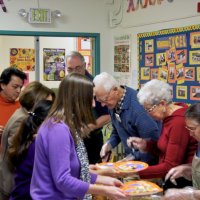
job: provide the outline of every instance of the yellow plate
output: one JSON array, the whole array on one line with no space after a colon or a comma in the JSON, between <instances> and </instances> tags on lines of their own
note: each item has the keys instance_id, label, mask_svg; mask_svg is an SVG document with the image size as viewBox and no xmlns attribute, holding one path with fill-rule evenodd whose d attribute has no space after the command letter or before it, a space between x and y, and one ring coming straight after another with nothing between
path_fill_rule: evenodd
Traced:
<instances>
[{"instance_id":1,"label":"yellow plate","mask_svg":"<svg viewBox=\"0 0 200 200\"><path fill-rule=\"evenodd\" d=\"M146 169L148 166L148 164L143 162L137 161L127 161L125 162L121 162L115 163L115 165L120 172L136 172Z\"/></svg>"},{"instance_id":2,"label":"yellow plate","mask_svg":"<svg viewBox=\"0 0 200 200\"><path fill-rule=\"evenodd\" d=\"M128 193L129 196L141 196L150 195L162 192L163 190L163 189L159 187L159 186L154 183L148 181L144 181L140 180L142 181L133 181L125 183L124 185L121 189L127 193Z\"/></svg>"}]
</instances>

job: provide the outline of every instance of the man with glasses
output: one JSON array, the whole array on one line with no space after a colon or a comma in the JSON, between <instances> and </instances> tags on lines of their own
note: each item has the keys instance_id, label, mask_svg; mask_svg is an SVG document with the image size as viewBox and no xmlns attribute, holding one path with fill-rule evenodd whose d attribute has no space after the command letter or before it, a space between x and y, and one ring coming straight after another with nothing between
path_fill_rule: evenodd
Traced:
<instances>
[{"instance_id":1,"label":"man with glasses","mask_svg":"<svg viewBox=\"0 0 200 200\"><path fill-rule=\"evenodd\" d=\"M102 148L101 152L101 156L104 162L108 160L109 152L121 142L125 150L125 155L132 155L131 158L136 160L140 160L151 164L155 162L154 158L149 154L140 152L133 148L129 148L127 145L127 138L134 136L156 140L158 139L160 130L157 123L145 112L144 108L139 103L137 99L137 91L129 87L125 86L120 86L116 80L109 74L105 72L100 73L102 74L97 75L94 79L95 91L96 99L100 102L102 106L107 106L109 110L113 127L113 130L110 139L106 142Z\"/></svg>"},{"instance_id":2,"label":"man with glasses","mask_svg":"<svg viewBox=\"0 0 200 200\"><path fill-rule=\"evenodd\" d=\"M110 116L109 116L107 107L102 107L100 103L95 100L95 107L93 108L93 112L96 119L96 124L91 124L89 125L90 137L85 139L84 140L85 145L87 150L89 162L90 164L94 164L98 162L101 162L100 152L103 145L103 140L102 127L110 121ZM73 51L67 55L66 60L66 64L68 73L76 72L85 75L89 80L93 81L93 77L86 69L86 63L84 58L79 52Z\"/></svg>"},{"instance_id":3,"label":"man with glasses","mask_svg":"<svg viewBox=\"0 0 200 200\"><path fill-rule=\"evenodd\" d=\"M16 109L20 107L20 105L18 101L16 101L19 96L22 86L23 88L24 81L26 78L26 74L23 72L15 68L12 67L6 68L2 73L0 77L0 108L1 112L0 117L0 139L4 129L4 127L11 116L15 111Z\"/></svg>"}]
</instances>

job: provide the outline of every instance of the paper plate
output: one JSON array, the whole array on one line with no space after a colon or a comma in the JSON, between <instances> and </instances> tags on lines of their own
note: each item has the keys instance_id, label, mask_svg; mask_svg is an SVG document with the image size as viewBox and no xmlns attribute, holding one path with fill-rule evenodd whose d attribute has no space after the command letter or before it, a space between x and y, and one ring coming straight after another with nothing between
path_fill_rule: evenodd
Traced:
<instances>
[{"instance_id":1,"label":"paper plate","mask_svg":"<svg viewBox=\"0 0 200 200\"><path fill-rule=\"evenodd\" d=\"M118 170L122 172L136 172L146 169L148 166L148 164L143 162L137 161L125 161L127 162L123 162L115 163L115 164Z\"/></svg>"},{"instance_id":2,"label":"paper plate","mask_svg":"<svg viewBox=\"0 0 200 200\"><path fill-rule=\"evenodd\" d=\"M115 168L115 164L112 162L106 162L102 163L98 163L97 166L103 169L104 167L104 169L107 168Z\"/></svg>"},{"instance_id":3,"label":"paper plate","mask_svg":"<svg viewBox=\"0 0 200 200\"><path fill-rule=\"evenodd\" d=\"M140 180L142 181L133 181L125 183L124 185L121 189L127 193L129 194L127 195L134 196L143 196L150 195L162 192L163 190L163 189L159 187L159 186L154 183L148 181L144 181Z\"/></svg>"}]
</instances>

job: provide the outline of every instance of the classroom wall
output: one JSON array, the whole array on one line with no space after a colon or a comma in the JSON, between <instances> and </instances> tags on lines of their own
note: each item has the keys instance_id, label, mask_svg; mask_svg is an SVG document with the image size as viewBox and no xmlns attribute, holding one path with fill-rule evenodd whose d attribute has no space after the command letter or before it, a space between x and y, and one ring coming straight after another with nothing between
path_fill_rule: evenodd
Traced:
<instances>
[{"instance_id":1,"label":"classroom wall","mask_svg":"<svg viewBox=\"0 0 200 200\"><path fill-rule=\"evenodd\" d=\"M28 12L29 8L37 8L38 6L37 1L19 0L10 0L8 1L4 0L8 12L4 14L0 7L0 30L32 31L58 32L73 32L100 33L101 41L100 39L101 50L100 54L101 54L100 60L101 70L108 71L110 70L112 61L110 54L112 48L110 44L111 38L111 34L108 21L108 11L110 6L106 4L107 0L58 0L39 1L39 7L44 8L48 8L52 10L60 10L62 13L62 17L57 19L53 20L52 24L28 24L27 19L21 18L18 14L19 9L25 8Z\"/></svg>"}]
</instances>

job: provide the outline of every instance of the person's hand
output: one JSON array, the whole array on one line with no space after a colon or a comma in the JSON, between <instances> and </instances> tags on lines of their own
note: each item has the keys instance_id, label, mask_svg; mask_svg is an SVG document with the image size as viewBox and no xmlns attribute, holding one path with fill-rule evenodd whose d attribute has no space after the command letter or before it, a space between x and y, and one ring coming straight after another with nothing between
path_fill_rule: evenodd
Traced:
<instances>
[{"instance_id":1,"label":"person's hand","mask_svg":"<svg viewBox=\"0 0 200 200\"><path fill-rule=\"evenodd\" d=\"M134 155L132 155L131 153L129 154L125 157L122 159L116 162L120 162L131 161L135 159Z\"/></svg>"},{"instance_id":2,"label":"person's hand","mask_svg":"<svg viewBox=\"0 0 200 200\"><path fill-rule=\"evenodd\" d=\"M1 137L4 130L4 126L0 125L0 137Z\"/></svg>"},{"instance_id":3,"label":"person's hand","mask_svg":"<svg viewBox=\"0 0 200 200\"><path fill-rule=\"evenodd\" d=\"M108 167L106 168L101 168L97 165L91 165L89 166L90 172L100 175L113 177L117 178L121 177L121 176L120 172L113 168Z\"/></svg>"},{"instance_id":4,"label":"person's hand","mask_svg":"<svg viewBox=\"0 0 200 200\"><path fill-rule=\"evenodd\" d=\"M120 200L118 199L123 200L128 199L128 197L129 197L127 193L126 193L121 189L117 187L111 186L107 187L105 189L105 194L102 194L105 196L110 198L108 199L116 200Z\"/></svg>"},{"instance_id":5,"label":"person's hand","mask_svg":"<svg viewBox=\"0 0 200 200\"><path fill-rule=\"evenodd\" d=\"M105 185L108 185L105 187L104 185L105 189L105 193L103 195L110 198L115 200L124 199L128 199L128 194L127 194L121 189L119 188L125 185L120 181L118 179L106 176L98 176L97 179L98 183Z\"/></svg>"},{"instance_id":6,"label":"person's hand","mask_svg":"<svg viewBox=\"0 0 200 200\"><path fill-rule=\"evenodd\" d=\"M194 190L190 188L189 189L185 188L186 189L171 189L167 190L163 198L161 199L164 200L195 200L193 193L194 193Z\"/></svg>"},{"instance_id":7,"label":"person's hand","mask_svg":"<svg viewBox=\"0 0 200 200\"><path fill-rule=\"evenodd\" d=\"M146 140L143 139L138 137L129 137L127 140L127 145L131 148L137 149L141 151L145 151L146 149L147 144Z\"/></svg>"},{"instance_id":8,"label":"person's hand","mask_svg":"<svg viewBox=\"0 0 200 200\"><path fill-rule=\"evenodd\" d=\"M136 172L122 172L113 168L107 167L109 168L103 168L103 169L96 165L90 165L89 168L90 172L93 173L104 176L107 176L117 178L122 178L135 176L137 175Z\"/></svg>"},{"instance_id":9,"label":"person's hand","mask_svg":"<svg viewBox=\"0 0 200 200\"><path fill-rule=\"evenodd\" d=\"M103 162L107 162L110 158L111 152L112 147L109 142L106 142L102 147L100 154L100 158L101 157Z\"/></svg>"},{"instance_id":10,"label":"person's hand","mask_svg":"<svg viewBox=\"0 0 200 200\"><path fill-rule=\"evenodd\" d=\"M171 182L175 185L177 185L175 178L176 179L180 177L183 177L188 180L192 180L192 170L191 165L181 165L176 167L175 167L171 169L170 169L165 178L165 180L166 182L169 178Z\"/></svg>"}]
</instances>

